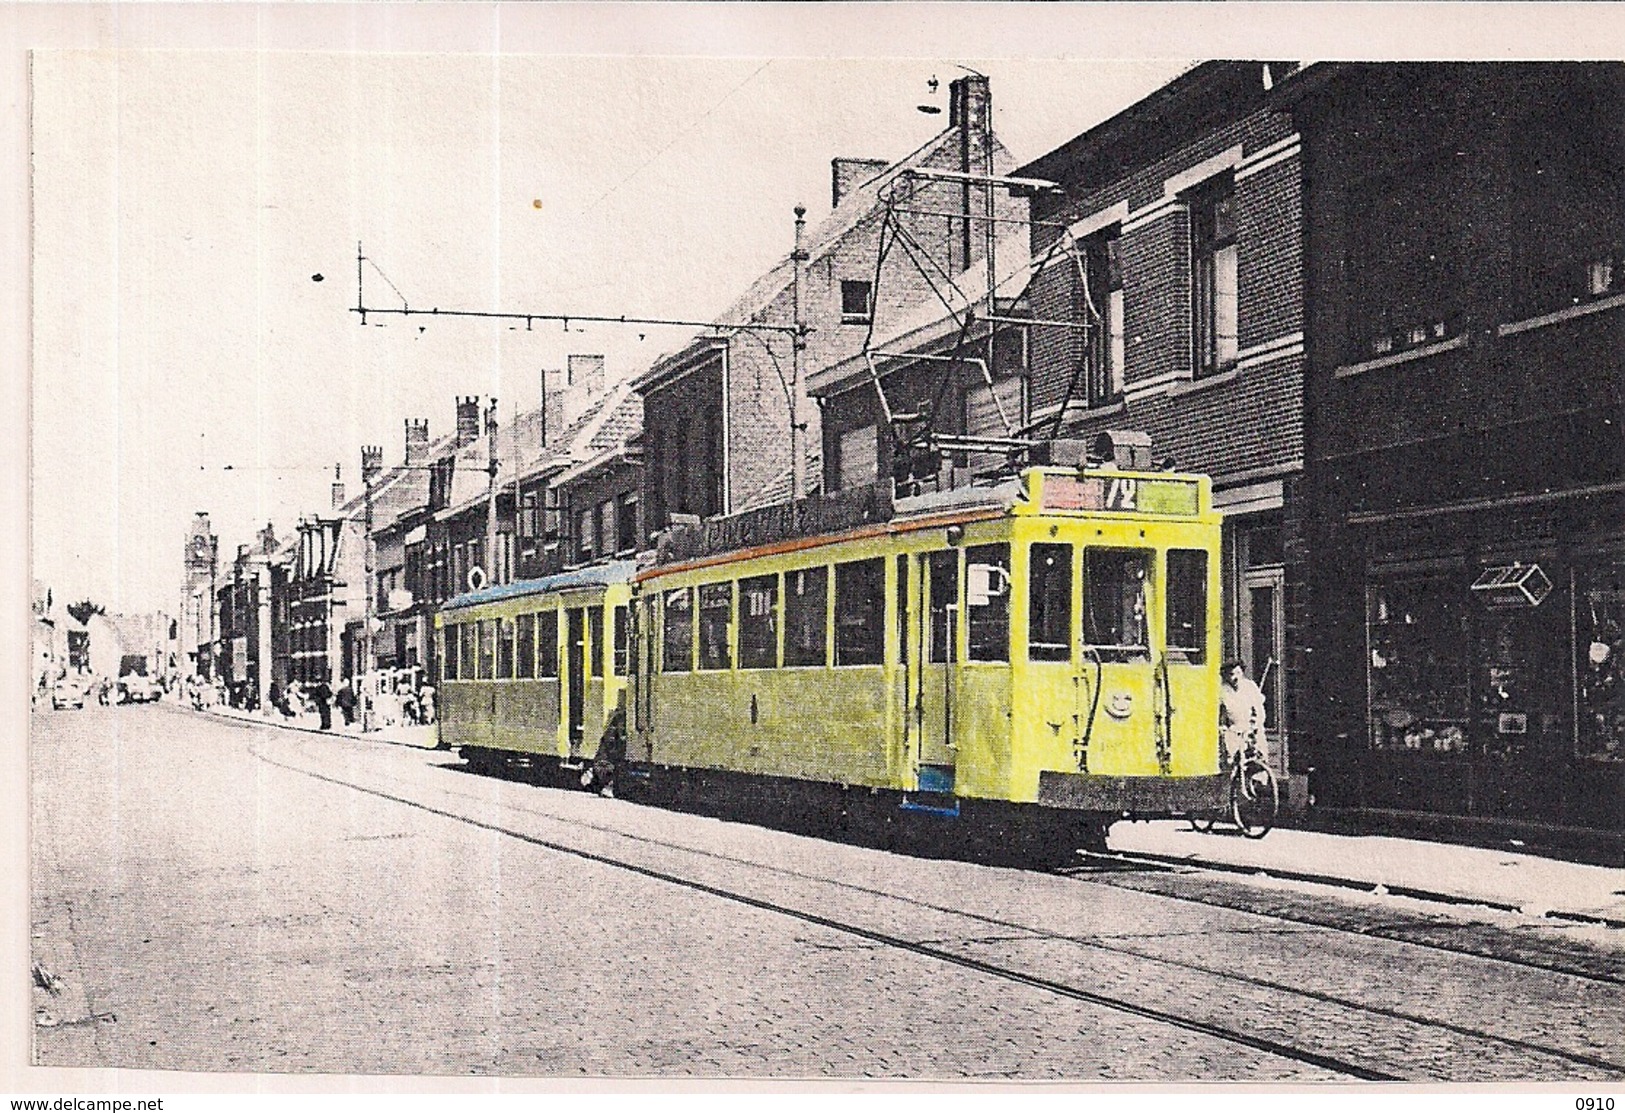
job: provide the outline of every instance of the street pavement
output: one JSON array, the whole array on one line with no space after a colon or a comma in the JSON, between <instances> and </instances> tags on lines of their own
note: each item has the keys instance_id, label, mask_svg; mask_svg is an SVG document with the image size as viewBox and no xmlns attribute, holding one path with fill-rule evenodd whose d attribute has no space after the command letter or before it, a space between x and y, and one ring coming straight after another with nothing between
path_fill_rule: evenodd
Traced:
<instances>
[{"instance_id":1,"label":"street pavement","mask_svg":"<svg viewBox=\"0 0 1625 1113\"><path fill-rule=\"evenodd\" d=\"M1432 1080L1625 1078L1625 971L1581 974L1061 875L914 858L465 773L443 752L236 722L161 706L36 714L32 742L32 907L38 1064L177 1070L640 1077L1053 1079L1323 1081L1378 1077Z\"/></svg>"}]
</instances>

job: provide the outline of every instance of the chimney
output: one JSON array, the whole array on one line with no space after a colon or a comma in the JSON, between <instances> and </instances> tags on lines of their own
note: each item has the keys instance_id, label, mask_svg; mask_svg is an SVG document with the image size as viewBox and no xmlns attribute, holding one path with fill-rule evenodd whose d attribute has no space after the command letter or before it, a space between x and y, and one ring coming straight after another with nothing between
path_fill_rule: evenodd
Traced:
<instances>
[{"instance_id":1,"label":"chimney","mask_svg":"<svg viewBox=\"0 0 1625 1113\"><path fill-rule=\"evenodd\" d=\"M268 522L263 530L259 531L258 538L261 552L265 555L274 555L277 545L273 524Z\"/></svg>"},{"instance_id":2,"label":"chimney","mask_svg":"<svg viewBox=\"0 0 1625 1113\"><path fill-rule=\"evenodd\" d=\"M336 463L334 481L331 486L331 508L336 509L342 506L345 501L345 486L341 479L341 465Z\"/></svg>"},{"instance_id":3,"label":"chimney","mask_svg":"<svg viewBox=\"0 0 1625 1113\"><path fill-rule=\"evenodd\" d=\"M369 486L376 482L383 469L382 459L383 451L382 446L364 445L361 449L361 473L364 486Z\"/></svg>"},{"instance_id":4,"label":"chimney","mask_svg":"<svg viewBox=\"0 0 1625 1113\"><path fill-rule=\"evenodd\" d=\"M477 439L480 431L480 405L478 396L464 397L458 396L456 408L456 443L460 447Z\"/></svg>"},{"instance_id":5,"label":"chimney","mask_svg":"<svg viewBox=\"0 0 1625 1113\"><path fill-rule=\"evenodd\" d=\"M567 360L567 373L569 384L588 396L595 395L603 391L605 383L605 356L600 354L568 355Z\"/></svg>"},{"instance_id":6,"label":"chimney","mask_svg":"<svg viewBox=\"0 0 1625 1113\"><path fill-rule=\"evenodd\" d=\"M568 389L568 372L561 369L544 369L542 383L543 393L541 404L543 415L543 445L549 448L556 447L565 426L566 396Z\"/></svg>"},{"instance_id":7,"label":"chimney","mask_svg":"<svg viewBox=\"0 0 1625 1113\"><path fill-rule=\"evenodd\" d=\"M957 130L959 159L957 169L966 174L981 176L992 173L991 99L988 78L980 75L966 75L950 82L950 127ZM983 235L987 233L986 223L988 196L984 188L967 182L958 191L958 200L954 206L969 218L959 222L958 244L950 240L950 269L954 274L966 268L984 253Z\"/></svg>"},{"instance_id":8,"label":"chimney","mask_svg":"<svg viewBox=\"0 0 1625 1113\"><path fill-rule=\"evenodd\" d=\"M428 419L405 419L405 440L404 463L408 465L419 465L426 462L429 439Z\"/></svg>"},{"instance_id":9,"label":"chimney","mask_svg":"<svg viewBox=\"0 0 1625 1113\"><path fill-rule=\"evenodd\" d=\"M883 172L891 165L888 161L879 159L837 157L831 160L832 174L832 208L838 207L843 199L854 189Z\"/></svg>"},{"instance_id":10,"label":"chimney","mask_svg":"<svg viewBox=\"0 0 1625 1113\"><path fill-rule=\"evenodd\" d=\"M984 135L989 129L991 99L988 78L982 75L969 75L952 80L950 84L950 105L949 126L963 128L966 132L977 135Z\"/></svg>"}]
</instances>

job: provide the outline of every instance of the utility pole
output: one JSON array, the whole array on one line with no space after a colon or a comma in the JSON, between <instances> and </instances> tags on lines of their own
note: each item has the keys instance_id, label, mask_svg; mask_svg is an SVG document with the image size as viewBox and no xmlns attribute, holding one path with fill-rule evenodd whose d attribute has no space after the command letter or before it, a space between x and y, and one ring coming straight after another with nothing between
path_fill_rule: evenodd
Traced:
<instances>
[{"instance_id":1,"label":"utility pole","mask_svg":"<svg viewBox=\"0 0 1625 1113\"><path fill-rule=\"evenodd\" d=\"M488 441L488 505L486 539L486 583L493 584L497 583L497 563L496 559L498 475L499 471L497 409L497 397L491 396L486 416L486 430Z\"/></svg>"},{"instance_id":2,"label":"utility pole","mask_svg":"<svg viewBox=\"0 0 1625 1113\"><path fill-rule=\"evenodd\" d=\"M800 401L803 391L803 366L806 343L806 329L803 319L802 293L804 268L808 255L804 247L805 219L806 209L803 204L794 207L795 218L795 236L792 256L793 272L793 284L792 381L789 393L789 412L792 491L792 502L800 500L806 491L805 454L802 442L803 427L799 415Z\"/></svg>"}]
</instances>

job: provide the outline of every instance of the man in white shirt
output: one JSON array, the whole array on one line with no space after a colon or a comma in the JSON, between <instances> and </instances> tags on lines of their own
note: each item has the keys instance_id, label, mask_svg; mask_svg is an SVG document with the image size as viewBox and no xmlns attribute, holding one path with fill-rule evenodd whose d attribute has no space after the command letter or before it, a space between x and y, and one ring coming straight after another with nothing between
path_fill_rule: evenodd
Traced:
<instances>
[{"instance_id":1,"label":"man in white shirt","mask_svg":"<svg viewBox=\"0 0 1625 1113\"><path fill-rule=\"evenodd\" d=\"M1225 755L1232 755L1245 749L1249 741L1264 761L1268 762L1268 743L1265 729L1266 707L1264 694L1259 686L1247 677L1240 661L1233 659L1226 662L1221 670L1220 717Z\"/></svg>"}]
</instances>

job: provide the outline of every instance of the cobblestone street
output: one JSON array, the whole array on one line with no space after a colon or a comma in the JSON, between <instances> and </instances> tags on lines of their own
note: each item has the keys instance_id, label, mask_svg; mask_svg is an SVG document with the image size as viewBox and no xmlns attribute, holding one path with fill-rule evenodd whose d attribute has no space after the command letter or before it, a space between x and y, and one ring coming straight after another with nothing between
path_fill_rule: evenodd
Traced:
<instances>
[{"instance_id":1,"label":"cobblestone street","mask_svg":"<svg viewBox=\"0 0 1625 1113\"><path fill-rule=\"evenodd\" d=\"M1542 969L1538 940L1516 960L1381 937L1359 927L1354 904L1323 923L1282 917L1241 899L1217 900L1100 878L903 857L613 800L465 774L451 754L223 722L162 706L38 714L34 719L32 920L36 989L35 1061L41 1065L190 1070L472 1075L1343 1081L1625 1078L1625 963Z\"/></svg>"}]
</instances>

